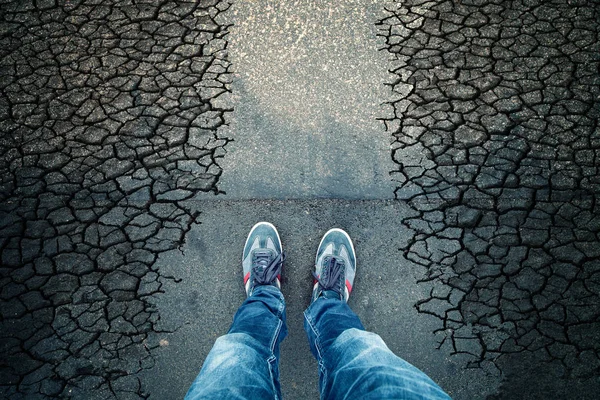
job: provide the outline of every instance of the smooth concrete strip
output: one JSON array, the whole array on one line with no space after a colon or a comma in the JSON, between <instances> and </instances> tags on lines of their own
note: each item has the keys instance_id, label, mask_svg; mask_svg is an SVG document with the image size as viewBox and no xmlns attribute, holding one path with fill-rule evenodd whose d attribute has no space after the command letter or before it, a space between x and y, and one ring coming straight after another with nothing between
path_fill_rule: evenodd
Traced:
<instances>
[{"instance_id":1,"label":"smooth concrete strip","mask_svg":"<svg viewBox=\"0 0 600 400\"><path fill-rule=\"evenodd\" d=\"M498 387L498 379L486 376L482 369L465 369L465 358L459 354L450 357L448 348L437 349L439 337L432 333L438 326L438 320L417 312L413 304L429 295L430 284L417 282L423 275L422 268L405 259L400 249L412 238L414 232L404 227L401 221L417 215L405 203L396 201L358 201L312 200L308 201L241 201L196 203L197 208L201 209L200 224L193 226L182 248L161 255L156 265L163 275L171 275L181 282L166 281L162 287L164 294L156 297L160 318L160 328L177 331L172 334L164 334L159 349L155 351L156 367L141 375L152 399L182 398L200 369L216 338L226 333L237 309L245 298L241 268L241 251L248 232L255 223L264 220L274 223L279 230L287 256L283 273L283 292L286 298L289 334L281 348L281 380L284 399L319 399L317 365L310 352L303 328L303 310L308 306L312 287L312 271L316 249L323 234L332 227L341 227L352 235L357 252L357 278L349 304L360 317L366 328L380 335L392 351L426 372L456 399L484 398Z\"/></svg>"},{"instance_id":2,"label":"smooth concrete strip","mask_svg":"<svg viewBox=\"0 0 600 400\"><path fill-rule=\"evenodd\" d=\"M387 53L380 51L375 24L383 11L381 4L372 0L342 0L333 2L262 0L238 0L228 14L234 25L228 38L229 57L234 72L231 101L234 111L228 119L229 126L220 133L235 140L226 147L227 153L220 163L224 171L219 184L220 189L225 191L227 199L294 198L392 199L394 187L389 174L395 167L391 159L390 136L382 122L376 119L383 116L382 104L388 99L385 83L389 78Z\"/></svg>"}]
</instances>

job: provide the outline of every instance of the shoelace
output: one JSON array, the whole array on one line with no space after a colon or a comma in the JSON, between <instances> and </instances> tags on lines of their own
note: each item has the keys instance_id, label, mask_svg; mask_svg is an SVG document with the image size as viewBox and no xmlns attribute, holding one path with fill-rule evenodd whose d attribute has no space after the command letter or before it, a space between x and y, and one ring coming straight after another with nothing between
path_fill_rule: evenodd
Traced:
<instances>
[{"instance_id":1,"label":"shoelace","mask_svg":"<svg viewBox=\"0 0 600 400\"><path fill-rule=\"evenodd\" d=\"M340 282L341 278L342 270L344 267L344 261L336 258L332 256L328 261L325 271L320 278L313 270L313 276L318 282L322 290L331 290L337 293L342 297L342 286Z\"/></svg>"},{"instance_id":2,"label":"shoelace","mask_svg":"<svg viewBox=\"0 0 600 400\"><path fill-rule=\"evenodd\" d=\"M285 259L285 252L280 254L271 261L272 252L266 251L256 251L253 255L253 279L259 284L271 284L281 272L281 267Z\"/></svg>"}]
</instances>

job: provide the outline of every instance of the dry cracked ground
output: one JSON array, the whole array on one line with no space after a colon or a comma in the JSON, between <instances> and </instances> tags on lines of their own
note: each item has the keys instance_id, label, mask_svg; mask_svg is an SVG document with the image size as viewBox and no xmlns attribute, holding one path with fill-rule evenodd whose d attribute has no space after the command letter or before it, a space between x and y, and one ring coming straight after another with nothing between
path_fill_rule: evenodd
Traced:
<instances>
[{"instance_id":1,"label":"dry cracked ground","mask_svg":"<svg viewBox=\"0 0 600 400\"><path fill-rule=\"evenodd\" d=\"M164 336L155 302L176 279L156 264L161 254L181 247L193 226L203 222L201 194L223 195L219 184L231 139L221 132L236 110L223 99L231 90L227 13L232 4L226 1L15 0L1 2L0 7L0 393L7 399L71 397L128 399L152 397L141 372L151 372ZM389 137L394 201L409 206L411 213L393 223L412 235L397 253L420 266L422 284L431 286L430 294L412 302L418 313L434 319L439 346L464 360L463 368L482 369L503 379L493 399L565 397L594 398L600 387L600 3L582 0L406 0L380 4L383 17L375 24L389 62L391 98L381 119ZM532 392L526 390L539 379L543 382Z\"/></svg>"}]
</instances>

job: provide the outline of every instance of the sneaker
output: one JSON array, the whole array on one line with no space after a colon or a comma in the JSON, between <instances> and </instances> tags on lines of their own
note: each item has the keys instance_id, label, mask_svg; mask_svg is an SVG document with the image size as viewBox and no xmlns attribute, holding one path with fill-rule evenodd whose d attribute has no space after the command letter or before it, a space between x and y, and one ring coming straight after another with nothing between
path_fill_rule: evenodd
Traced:
<instances>
[{"instance_id":1,"label":"sneaker","mask_svg":"<svg viewBox=\"0 0 600 400\"><path fill-rule=\"evenodd\" d=\"M356 256L352 241L347 233L340 229L331 229L323 237L318 247L313 275L315 279L313 290L312 301L313 302L322 296L328 298L336 298L342 300L347 301L352 290L356 269Z\"/></svg>"},{"instance_id":2,"label":"sneaker","mask_svg":"<svg viewBox=\"0 0 600 400\"><path fill-rule=\"evenodd\" d=\"M261 285L271 285L281 289L281 272L282 266L285 256L283 252L279 235L275 227L271 224L267 222L260 222L253 226L248 236L243 250L242 261L244 280L244 284L247 296L251 295L255 287Z\"/></svg>"}]
</instances>

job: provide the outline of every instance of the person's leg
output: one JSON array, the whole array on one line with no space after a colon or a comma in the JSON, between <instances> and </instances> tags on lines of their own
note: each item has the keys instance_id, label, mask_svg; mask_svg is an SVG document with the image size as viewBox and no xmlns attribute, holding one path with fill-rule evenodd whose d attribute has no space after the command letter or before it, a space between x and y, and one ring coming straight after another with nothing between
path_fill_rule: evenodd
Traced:
<instances>
[{"instance_id":1,"label":"person's leg","mask_svg":"<svg viewBox=\"0 0 600 400\"><path fill-rule=\"evenodd\" d=\"M240 307L227 334L217 339L206 359L200 372L184 398L191 400L204 399L281 399L278 364L280 344L287 334L284 298L280 290L280 277L283 254L278 234L272 225L265 223L258 223L252 230L244 247L243 262L245 287L248 297Z\"/></svg>"},{"instance_id":2,"label":"person's leg","mask_svg":"<svg viewBox=\"0 0 600 400\"><path fill-rule=\"evenodd\" d=\"M271 286L260 286L255 289L238 310L228 334L218 338L206 359L200 372L187 393L186 399L281 399L278 370L279 346L287 333L285 318L285 304L283 296L279 290Z\"/></svg>"},{"instance_id":3,"label":"person's leg","mask_svg":"<svg viewBox=\"0 0 600 400\"><path fill-rule=\"evenodd\" d=\"M412 365L393 354L378 335L365 331L358 317L343 300L320 298L309 306L305 313L304 326L308 337L311 350L318 362L321 399L362 399L449 399L448 395L424 373Z\"/></svg>"},{"instance_id":4,"label":"person's leg","mask_svg":"<svg viewBox=\"0 0 600 400\"><path fill-rule=\"evenodd\" d=\"M365 331L358 317L346 303L353 286L356 267L354 248L348 235L340 230L331 230L324 236L317 252L315 278L312 302L304 314L304 325L312 352L319 364L319 378L321 399L362 399L449 399L448 395L426 375L415 367L393 354L378 335Z\"/></svg>"}]
</instances>

